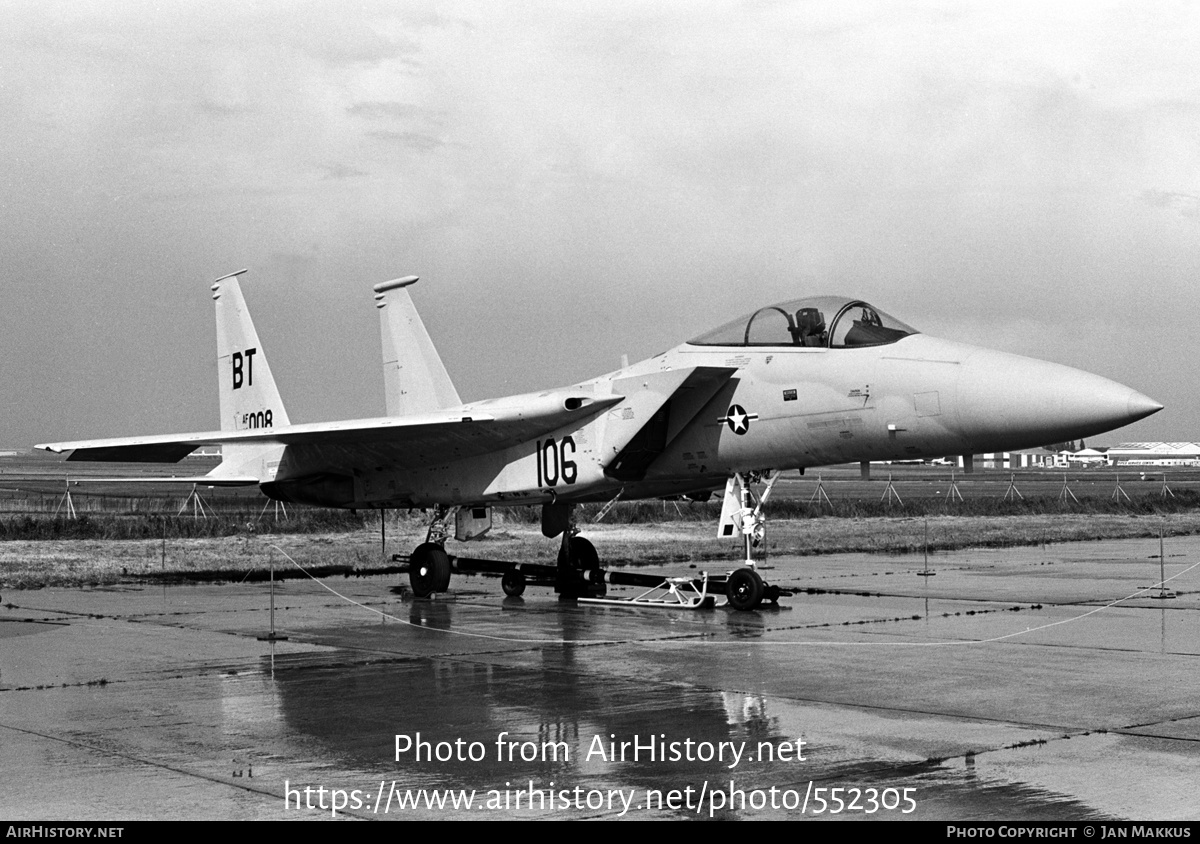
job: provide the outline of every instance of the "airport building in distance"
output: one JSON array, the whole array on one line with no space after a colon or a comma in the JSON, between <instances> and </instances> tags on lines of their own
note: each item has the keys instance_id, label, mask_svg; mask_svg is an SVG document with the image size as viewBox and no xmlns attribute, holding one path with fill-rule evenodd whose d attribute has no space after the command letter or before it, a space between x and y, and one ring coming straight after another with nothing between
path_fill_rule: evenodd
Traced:
<instances>
[{"instance_id":1,"label":"airport building in distance","mask_svg":"<svg viewBox=\"0 0 1200 844\"><path fill-rule=\"evenodd\" d=\"M1200 442L1132 442L1105 449L1084 448L1077 451L1048 451L1040 449L1011 452L985 453L972 456L974 466L990 469L1063 468L1093 466L1177 466L1200 467ZM959 456L954 460L960 468L964 467L963 457Z\"/></svg>"},{"instance_id":2,"label":"airport building in distance","mask_svg":"<svg viewBox=\"0 0 1200 844\"><path fill-rule=\"evenodd\" d=\"M1190 442L1135 442L1121 444L1107 450L1106 455L1108 465L1153 466L1200 466L1200 443Z\"/></svg>"}]
</instances>

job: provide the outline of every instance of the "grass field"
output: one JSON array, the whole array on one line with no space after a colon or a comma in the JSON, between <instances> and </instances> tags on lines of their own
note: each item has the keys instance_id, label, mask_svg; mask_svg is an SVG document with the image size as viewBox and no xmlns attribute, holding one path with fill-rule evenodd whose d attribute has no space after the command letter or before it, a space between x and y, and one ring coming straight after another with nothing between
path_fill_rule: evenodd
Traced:
<instances>
[{"instance_id":1,"label":"grass field","mask_svg":"<svg viewBox=\"0 0 1200 844\"><path fill-rule=\"evenodd\" d=\"M296 574L277 548L303 566L325 573L379 573L394 567L391 554L407 554L424 539L425 525L415 517L388 516L384 551L377 514L353 530L303 533L245 532L239 535L145 539L25 539L0 542L0 588L30 588L49 585L96 585L160 578L241 580L248 575L263 577L271 563ZM922 553L927 529L931 552L970 547L996 547L1121 538L1200 533L1200 512L1154 515L1069 513L1016 516L954 516L779 519L769 522L765 553L802 555L847 552ZM715 538L715 522L673 520L659 523L587 525L583 532L596 546L605 565L670 565L673 569L690 564L740 559L738 544ZM557 556L558 542L542 537L537 524L499 522L484 540L470 543L447 542L447 550L456 555L550 564Z\"/></svg>"},{"instance_id":2,"label":"grass field","mask_svg":"<svg viewBox=\"0 0 1200 844\"><path fill-rule=\"evenodd\" d=\"M325 572L377 573L392 568L391 554L408 554L424 538L429 516L416 512L359 513L290 507L285 518L255 490L200 489L209 517L198 518L196 506L183 507L190 488L155 484L82 484L70 487L77 518L65 517L66 467L74 478L127 476L133 470L162 478L163 467L76 466L52 457L0 458L0 588L113 583L167 577L233 579L261 576L271 564L286 565L274 545L303 565ZM1191 468L1117 474L1109 468L1062 472L982 470L953 477L962 500L953 496L949 469L917 466L873 466L873 479L864 482L856 467L835 467L804 476L789 472L777 485L770 501L766 553L799 555L844 552L919 553L925 547L926 527L930 551L1135 537L1200 533L1200 471ZM596 525L599 504L580 507L579 522L607 565L684 565L740 558L738 544L715 538L719 501L703 503L676 501L620 502ZM537 507L497 510L494 530L479 543L447 543L451 554L528 562L553 562L558 543L540 536ZM208 471L200 460L187 474ZM381 544L381 518L385 522L386 548ZM887 495L889 473L896 496Z\"/></svg>"}]
</instances>

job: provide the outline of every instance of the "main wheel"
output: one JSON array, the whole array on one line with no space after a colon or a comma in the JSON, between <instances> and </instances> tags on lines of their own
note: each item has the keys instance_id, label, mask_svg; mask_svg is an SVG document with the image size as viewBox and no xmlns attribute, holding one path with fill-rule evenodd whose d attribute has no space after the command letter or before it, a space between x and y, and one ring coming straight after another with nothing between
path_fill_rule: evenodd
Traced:
<instances>
[{"instance_id":1,"label":"main wheel","mask_svg":"<svg viewBox=\"0 0 1200 844\"><path fill-rule=\"evenodd\" d=\"M503 574L501 582L502 588L505 594L510 597L518 597L522 595L526 588L526 579L521 572L514 570L509 570Z\"/></svg>"},{"instance_id":2,"label":"main wheel","mask_svg":"<svg viewBox=\"0 0 1200 844\"><path fill-rule=\"evenodd\" d=\"M764 586L762 579L755 570L748 568L739 568L729 576L726 587L729 604L739 611L749 611L758 607L761 603L763 598Z\"/></svg>"},{"instance_id":3,"label":"main wheel","mask_svg":"<svg viewBox=\"0 0 1200 844\"><path fill-rule=\"evenodd\" d=\"M581 537L574 537L569 540L571 559L575 568L581 571L590 571L599 569L599 561L598 554L592 543L588 539ZM560 548L558 560L558 565L563 566L566 562L564 550Z\"/></svg>"},{"instance_id":4,"label":"main wheel","mask_svg":"<svg viewBox=\"0 0 1200 844\"><path fill-rule=\"evenodd\" d=\"M587 596L587 583L583 575L587 572L598 570L599 566L598 556L591 542L581 537L573 537L568 540L569 546L560 547L557 564L556 590L562 599L572 599Z\"/></svg>"},{"instance_id":5,"label":"main wheel","mask_svg":"<svg viewBox=\"0 0 1200 844\"><path fill-rule=\"evenodd\" d=\"M443 592L447 590L451 576L451 568L449 558L443 547L435 543L424 543L416 548L410 558L409 577L414 594L418 597L427 597L435 592Z\"/></svg>"}]
</instances>

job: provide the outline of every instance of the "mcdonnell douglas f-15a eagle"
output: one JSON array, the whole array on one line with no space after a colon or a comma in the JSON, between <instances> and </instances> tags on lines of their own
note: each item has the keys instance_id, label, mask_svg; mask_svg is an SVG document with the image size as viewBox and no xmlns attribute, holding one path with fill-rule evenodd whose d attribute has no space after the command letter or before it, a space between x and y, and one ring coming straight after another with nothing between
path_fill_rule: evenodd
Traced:
<instances>
[{"instance_id":1,"label":"mcdonnell douglas f-15a eagle","mask_svg":"<svg viewBox=\"0 0 1200 844\"><path fill-rule=\"evenodd\" d=\"M754 568L750 548L763 533L762 507L780 471L863 461L929 458L1011 450L1088 437L1140 420L1163 407L1147 396L1105 378L1056 364L927 336L865 301L835 296L811 297L764 307L649 359L573 386L463 404L408 294L416 276L374 286L381 325L387 416L379 418L292 425L287 415L234 273L215 281L221 431L43 444L36 447L84 461L177 462L201 446L220 445L223 461L201 482L226 485L255 484L272 500L338 508L434 508L426 540L411 555L409 580L418 597L446 591L454 570L501 571L506 594L521 594L532 566L470 567L444 550L452 517L458 540L480 537L490 527L492 506L541 505L543 535L562 538L558 564L546 580L567 598L604 594L604 575L592 544L579 535L573 514L577 503L708 494L725 488L719 536L743 536L746 561L721 582L733 607L746 610L780 594Z\"/></svg>"}]
</instances>

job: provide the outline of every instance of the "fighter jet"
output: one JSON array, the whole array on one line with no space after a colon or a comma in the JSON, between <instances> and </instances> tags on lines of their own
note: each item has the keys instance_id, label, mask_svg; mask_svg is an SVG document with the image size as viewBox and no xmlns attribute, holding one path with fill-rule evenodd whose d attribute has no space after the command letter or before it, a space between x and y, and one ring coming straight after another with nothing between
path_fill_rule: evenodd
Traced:
<instances>
[{"instance_id":1,"label":"fighter jet","mask_svg":"<svg viewBox=\"0 0 1200 844\"><path fill-rule=\"evenodd\" d=\"M387 417L294 425L288 418L240 288L240 272L215 281L221 431L42 444L37 448L70 454L67 460L177 462L201 446L220 445L223 459L204 481L216 484L254 484L274 500L335 508L432 508L428 537L412 553L409 580L418 597L448 590L452 571L476 570L444 551L452 518L457 539L475 539L489 530L495 506L541 505L543 535L562 540L552 585L567 598L603 593L604 578L595 549L579 532L574 513L579 503L684 496L701 497L725 489L718 536L742 536L746 559L721 583L733 607L750 610L780 593L755 570L750 548L763 535L763 507L779 472L853 462L927 459L1020 449L1093 436L1149 416L1163 406L1127 386L1066 366L928 336L862 299L834 296L804 298L760 308L644 361L571 386L463 404L409 295L414 275L374 287L380 317ZM507 594L521 594L529 567L509 564L502 571Z\"/></svg>"}]
</instances>

